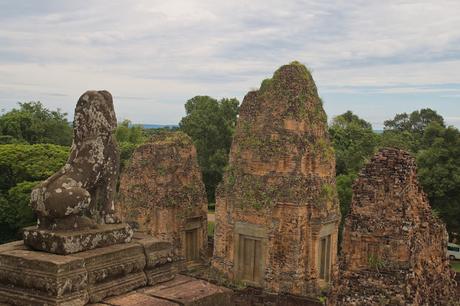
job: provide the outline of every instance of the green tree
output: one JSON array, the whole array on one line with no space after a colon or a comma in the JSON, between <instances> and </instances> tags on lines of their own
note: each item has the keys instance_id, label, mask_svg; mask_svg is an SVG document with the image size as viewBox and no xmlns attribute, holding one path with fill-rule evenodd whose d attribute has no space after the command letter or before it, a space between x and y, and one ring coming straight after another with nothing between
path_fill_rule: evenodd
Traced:
<instances>
[{"instance_id":1,"label":"green tree","mask_svg":"<svg viewBox=\"0 0 460 306\"><path fill-rule=\"evenodd\" d=\"M427 194L432 208L439 212L440 216L446 224L449 232L460 233L460 134L459 130L453 127L445 127L437 122L433 122L426 127L421 142L421 148L417 155L418 171L418 175L423 188Z\"/></svg>"},{"instance_id":2,"label":"green tree","mask_svg":"<svg viewBox=\"0 0 460 306\"><path fill-rule=\"evenodd\" d=\"M13 239L18 238L18 232L21 227L32 224L35 220L32 210L28 205L32 188L42 180L46 179L61 168L65 163L68 157L69 151L68 147L49 144L37 144L33 145L25 144L5 144L0 146L0 242L4 242Z\"/></svg>"},{"instance_id":3,"label":"green tree","mask_svg":"<svg viewBox=\"0 0 460 306\"><path fill-rule=\"evenodd\" d=\"M337 178L336 176L337 189L340 205L342 220L340 227L339 241L341 241L341 235L343 228L344 219L348 215L351 203L352 193L352 185L354 180L366 161L373 155L376 150L378 142L378 136L373 132L371 124L349 111L335 117L332 122L329 128L329 133L334 147L336 158L336 168Z\"/></svg>"},{"instance_id":4,"label":"green tree","mask_svg":"<svg viewBox=\"0 0 460 306\"><path fill-rule=\"evenodd\" d=\"M415 154L417 153L420 148L421 139L427 126L432 123L436 123L445 128L444 119L437 112L428 108L415 111L409 114L406 113L396 114L394 118L389 120L384 121L384 132L381 138L381 146L395 147L407 150Z\"/></svg>"},{"instance_id":5,"label":"green tree","mask_svg":"<svg viewBox=\"0 0 460 306\"><path fill-rule=\"evenodd\" d=\"M119 146L120 152L120 171L123 170L131 158L134 151L140 144L144 143L147 138L144 129L139 125L133 125L130 120L125 120L118 124L115 134Z\"/></svg>"},{"instance_id":6,"label":"green tree","mask_svg":"<svg viewBox=\"0 0 460 306\"><path fill-rule=\"evenodd\" d=\"M186 116L182 118L179 125L180 129L191 137L197 150L198 160L201 169L209 203L215 203L215 191L218 184L222 179L224 169L228 162L228 155L232 140L233 133L236 125L239 103L238 99L222 99L219 101L208 96L196 96L185 103Z\"/></svg>"},{"instance_id":7,"label":"green tree","mask_svg":"<svg viewBox=\"0 0 460 306\"><path fill-rule=\"evenodd\" d=\"M0 116L0 143L6 143L25 142L30 144L45 143L49 143L61 145L70 145L72 140L72 128L66 118L67 114L60 111L59 109L55 111L51 111L47 109L39 102L29 102L25 103L19 103L19 109L15 108L8 112Z\"/></svg>"},{"instance_id":8,"label":"green tree","mask_svg":"<svg viewBox=\"0 0 460 306\"><path fill-rule=\"evenodd\" d=\"M329 128L329 132L332 140L336 156L336 169L337 175L346 175L359 172L365 161L371 157L375 151L378 143L377 135L372 131L372 125L351 112L352 111L347 111L347 112L334 118Z\"/></svg>"}]
</instances>

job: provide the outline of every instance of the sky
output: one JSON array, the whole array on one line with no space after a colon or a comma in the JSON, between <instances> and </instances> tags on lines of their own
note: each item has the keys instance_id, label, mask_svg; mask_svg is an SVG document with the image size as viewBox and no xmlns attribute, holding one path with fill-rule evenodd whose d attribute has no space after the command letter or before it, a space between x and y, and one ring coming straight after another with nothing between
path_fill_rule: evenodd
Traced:
<instances>
[{"instance_id":1,"label":"sky","mask_svg":"<svg viewBox=\"0 0 460 306\"><path fill-rule=\"evenodd\" d=\"M208 95L216 98L235 97L241 101L249 90L257 89L263 79L270 77L277 68L294 60L304 63L312 72L329 118L350 110L372 123L375 129L381 129L384 120L392 118L396 113L409 112L428 107L439 112L449 125L460 126L460 0L404 1L347 0L337 1L311 0L307 1L233 0L229 1L161 0L81 0L77 1L51 0L0 0L0 108L6 111L16 106L18 101L41 101L47 108L64 110L72 119L74 106L80 95L88 89L106 89L112 93L118 120L128 119L136 123L177 124L184 114L184 102L197 95Z\"/></svg>"}]
</instances>

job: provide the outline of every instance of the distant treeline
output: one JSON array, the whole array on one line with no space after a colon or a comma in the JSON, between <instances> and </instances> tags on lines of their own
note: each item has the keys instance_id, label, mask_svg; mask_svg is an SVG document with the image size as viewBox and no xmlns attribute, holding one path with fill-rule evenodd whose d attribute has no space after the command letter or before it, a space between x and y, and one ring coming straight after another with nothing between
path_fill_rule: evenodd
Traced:
<instances>
[{"instance_id":1,"label":"distant treeline","mask_svg":"<svg viewBox=\"0 0 460 306\"><path fill-rule=\"evenodd\" d=\"M433 209L433 213L443 219L451 233L460 233L460 133L458 129L445 125L444 119L435 110L423 109L411 113L396 114L394 118L384 121L384 131L374 131L371 124L349 111L332 119L329 129L329 133L334 146L336 157L337 187L343 218L348 212L352 195L352 183L365 163L381 147L398 147L409 151L417 158L419 179L428 196ZM67 158L72 138L71 123L66 119L68 115L58 110L52 111L47 109L39 102L19 103L18 107L0 116L0 242L18 239L21 227L35 223L35 218L28 205L30 192L33 187L63 166ZM180 129L192 138L197 149L198 161L201 168L209 203L214 206L216 187L221 180L226 167L233 134L236 125L239 103L237 99L215 99L208 96L196 96L185 103L186 114L177 126L163 126L154 129L149 125L136 125L127 120L120 123L115 133L121 150L121 168L125 167L136 147L143 143L154 134L162 131Z\"/></svg>"}]
</instances>

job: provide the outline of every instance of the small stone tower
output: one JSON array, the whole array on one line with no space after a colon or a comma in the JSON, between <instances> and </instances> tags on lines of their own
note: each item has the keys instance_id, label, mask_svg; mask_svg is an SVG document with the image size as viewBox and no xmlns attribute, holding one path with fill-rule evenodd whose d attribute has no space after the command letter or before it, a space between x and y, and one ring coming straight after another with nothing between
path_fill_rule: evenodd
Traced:
<instances>
[{"instance_id":1,"label":"small stone tower","mask_svg":"<svg viewBox=\"0 0 460 306\"><path fill-rule=\"evenodd\" d=\"M206 258L207 240L207 202L204 187L196 157L196 150L189 136L181 132L165 132L154 136L146 143L136 149L129 164L121 175L120 184L119 210L121 219L132 224L140 231L166 241L172 242L174 251L180 270L190 267Z\"/></svg>"},{"instance_id":2,"label":"small stone tower","mask_svg":"<svg viewBox=\"0 0 460 306\"><path fill-rule=\"evenodd\" d=\"M340 215L335 183L335 159L333 149L328 137L326 116L313 79L306 67L296 61L278 69L271 79L264 80L259 90L249 92L245 97L240 109L238 121L231 149L229 166L218 189L216 211L215 243L212 264L213 268L230 280L262 288L267 292L315 295L320 288L328 285L336 261L338 228Z\"/></svg>"},{"instance_id":3,"label":"small stone tower","mask_svg":"<svg viewBox=\"0 0 460 306\"><path fill-rule=\"evenodd\" d=\"M345 221L343 244L341 253L339 273L335 276L333 291L329 301L329 305L449 305L449 299L454 297L454 277L447 258L447 232L441 220L433 214L426 197L417 180L415 159L408 153L398 149L386 148L380 150L364 168L354 183L351 210Z\"/></svg>"}]
</instances>

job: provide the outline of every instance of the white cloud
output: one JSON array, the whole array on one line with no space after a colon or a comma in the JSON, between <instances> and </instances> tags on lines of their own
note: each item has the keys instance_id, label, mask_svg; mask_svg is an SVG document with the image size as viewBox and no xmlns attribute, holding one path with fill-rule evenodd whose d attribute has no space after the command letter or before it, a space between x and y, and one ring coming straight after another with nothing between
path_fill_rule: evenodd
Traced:
<instances>
[{"instance_id":1,"label":"white cloud","mask_svg":"<svg viewBox=\"0 0 460 306\"><path fill-rule=\"evenodd\" d=\"M137 122L176 123L183 114L183 102L197 94L209 94L217 97L234 96L242 98L247 90L256 87L278 67L296 58L311 67L321 92L334 92L359 93L359 88L368 86L381 87L375 93L385 94L418 93L439 93L439 98L456 92L459 87L443 90L442 84L460 84L460 20L458 16L460 1L366 1L362 0L346 1L272 1L264 0L242 1L176 0L162 1L132 0L42 1L25 0L0 2L0 39L0 107L11 107L17 100L41 98L45 104L60 107L72 112L75 101L84 90L91 88L106 88L121 100L116 102L119 117L128 117ZM383 120L368 110L363 110L363 115L376 121ZM359 105L350 104L350 108L360 112ZM50 93L60 93L59 97Z\"/></svg>"}]
</instances>

